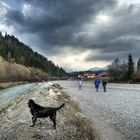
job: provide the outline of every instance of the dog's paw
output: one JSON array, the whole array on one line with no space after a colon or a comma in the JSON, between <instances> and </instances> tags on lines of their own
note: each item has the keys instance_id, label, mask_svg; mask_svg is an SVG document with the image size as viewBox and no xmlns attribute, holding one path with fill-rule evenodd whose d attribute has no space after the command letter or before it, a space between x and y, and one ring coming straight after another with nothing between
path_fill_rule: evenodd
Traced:
<instances>
[{"instance_id":1,"label":"dog's paw","mask_svg":"<svg viewBox=\"0 0 140 140\"><path fill-rule=\"evenodd\" d=\"M30 125L30 127L34 127L34 123L33 125Z\"/></svg>"}]
</instances>

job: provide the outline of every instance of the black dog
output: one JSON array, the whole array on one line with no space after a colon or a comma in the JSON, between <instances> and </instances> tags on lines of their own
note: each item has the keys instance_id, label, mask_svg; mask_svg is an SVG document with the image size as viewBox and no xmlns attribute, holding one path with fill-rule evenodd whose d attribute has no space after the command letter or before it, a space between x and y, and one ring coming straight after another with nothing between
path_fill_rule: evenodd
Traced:
<instances>
[{"instance_id":1,"label":"black dog","mask_svg":"<svg viewBox=\"0 0 140 140\"><path fill-rule=\"evenodd\" d=\"M31 99L28 101L28 105L30 109L30 111L33 117L32 118L32 123L34 123L30 126L33 127L34 126L37 120L37 118L41 118L50 117L50 118L53 122L54 126L53 124L53 127L56 128L56 111L60 109L64 106L64 102L60 107L55 108L49 107L44 107L39 105L34 102L35 101Z\"/></svg>"}]
</instances>

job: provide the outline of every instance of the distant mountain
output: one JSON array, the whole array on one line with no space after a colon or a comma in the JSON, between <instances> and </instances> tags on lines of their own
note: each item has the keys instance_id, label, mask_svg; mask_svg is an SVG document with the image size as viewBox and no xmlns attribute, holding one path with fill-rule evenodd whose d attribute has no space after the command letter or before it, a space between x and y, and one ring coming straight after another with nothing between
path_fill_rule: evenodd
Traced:
<instances>
[{"instance_id":1,"label":"distant mountain","mask_svg":"<svg viewBox=\"0 0 140 140\"><path fill-rule=\"evenodd\" d=\"M0 31L0 56L1 56L6 60L12 60L13 63L22 64L20 65L25 65L27 67L32 67L37 68L43 70L46 74L47 72L49 76L54 77L64 77L68 74L63 70L63 68L56 66L53 62L49 60L45 57L37 52L33 51L30 47L21 42L15 37L13 35L11 36L7 34L4 37Z\"/></svg>"},{"instance_id":2,"label":"distant mountain","mask_svg":"<svg viewBox=\"0 0 140 140\"><path fill-rule=\"evenodd\" d=\"M107 65L106 67L98 68L100 67L95 67L85 71L76 71L68 73L70 75L68 76L76 77L80 74L90 73L91 75L93 73L100 74L107 71Z\"/></svg>"},{"instance_id":3,"label":"distant mountain","mask_svg":"<svg viewBox=\"0 0 140 140\"><path fill-rule=\"evenodd\" d=\"M106 71L107 70L107 66L103 67L101 68L102 67L97 67L91 68L87 71Z\"/></svg>"}]
</instances>

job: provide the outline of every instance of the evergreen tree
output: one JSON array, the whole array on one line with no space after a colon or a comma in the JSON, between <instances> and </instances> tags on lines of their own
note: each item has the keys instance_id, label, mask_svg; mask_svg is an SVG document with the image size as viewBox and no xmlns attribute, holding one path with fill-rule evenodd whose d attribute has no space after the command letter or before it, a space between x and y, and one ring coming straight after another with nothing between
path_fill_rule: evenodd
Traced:
<instances>
[{"instance_id":1,"label":"evergreen tree","mask_svg":"<svg viewBox=\"0 0 140 140\"><path fill-rule=\"evenodd\" d=\"M113 82L120 82L127 81L127 79L126 76L127 78L128 67L127 63L123 62L122 64L119 59L120 58L116 58L113 63L109 66L109 72Z\"/></svg>"},{"instance_id":2,"label":"evergreen tree","mask_svg":"<svg viewBox=\"0 0 140 140\"><path fill-rule=\"evenodd\" d=\"M132 80L133 79L134 69L134 64L133 59L131 54L129 54L128 57L128 72L127 76L128 80Z\"/></svg>"},{"instance_id":3,"label":"evergreen tree","mask_svg":"<svg viewBox=\"0 0 140 140\"><path fill-rule=\"evenodd\" d=\"M112 78L114 79L111 79L115 82L119 82L119 78L121 73L120 68L121 64L119 58L116 58L113 63L109 66L109 73L110 73Z\"/></svg>"},{"instance_id":4,"label":"evergreen tree","mask_svg":"<svg viewBox=\"0 0 140 140\"><path fill-rule=\"evenodd\" d=\"M137 63L137 71L140 71L140 57Z\"/></svg>"}]
</instances>

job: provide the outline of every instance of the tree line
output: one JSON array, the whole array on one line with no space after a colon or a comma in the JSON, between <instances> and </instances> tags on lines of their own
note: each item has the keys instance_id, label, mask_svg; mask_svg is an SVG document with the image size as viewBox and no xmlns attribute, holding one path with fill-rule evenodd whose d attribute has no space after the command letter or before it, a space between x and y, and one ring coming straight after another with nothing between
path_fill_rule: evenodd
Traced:
<instances>
[{"instance_id":1,"label":"tree line","mask_svg":"<svg viewBox=\"0 0 140 140\"><path fill-rule=\"evenodd\" d=\"M21 42L15 37L13 35L11 36L7 34L6 33L4 37L0 31L0 56L1 56L6 60L10 61L15 62L18 64L24 65L26 66L38 68L44 71L45 72L47 72L50 77L64 77L68 74L62 69L64 68L57 66L51 61L47 59L47 58L40 54L34 51L28 46Z\"/></svg>"},{"instance_id":2,"label":"tree line","mask_svg":"<svg viewBox=\"0 0 140 140\"><path fill-rule=\"evenodd\" d=\"M128 57L127 63L125 62L122 63L119 58L117 58L113 61L111 65L109 65L108 70L110 74L111 79L109 79L113 82L127 82L131 83L136 82L140 82L140 57L138 60L136 65L135 67L135 63L131 54L129 54Z\"/></svg>"}]
</instances>

